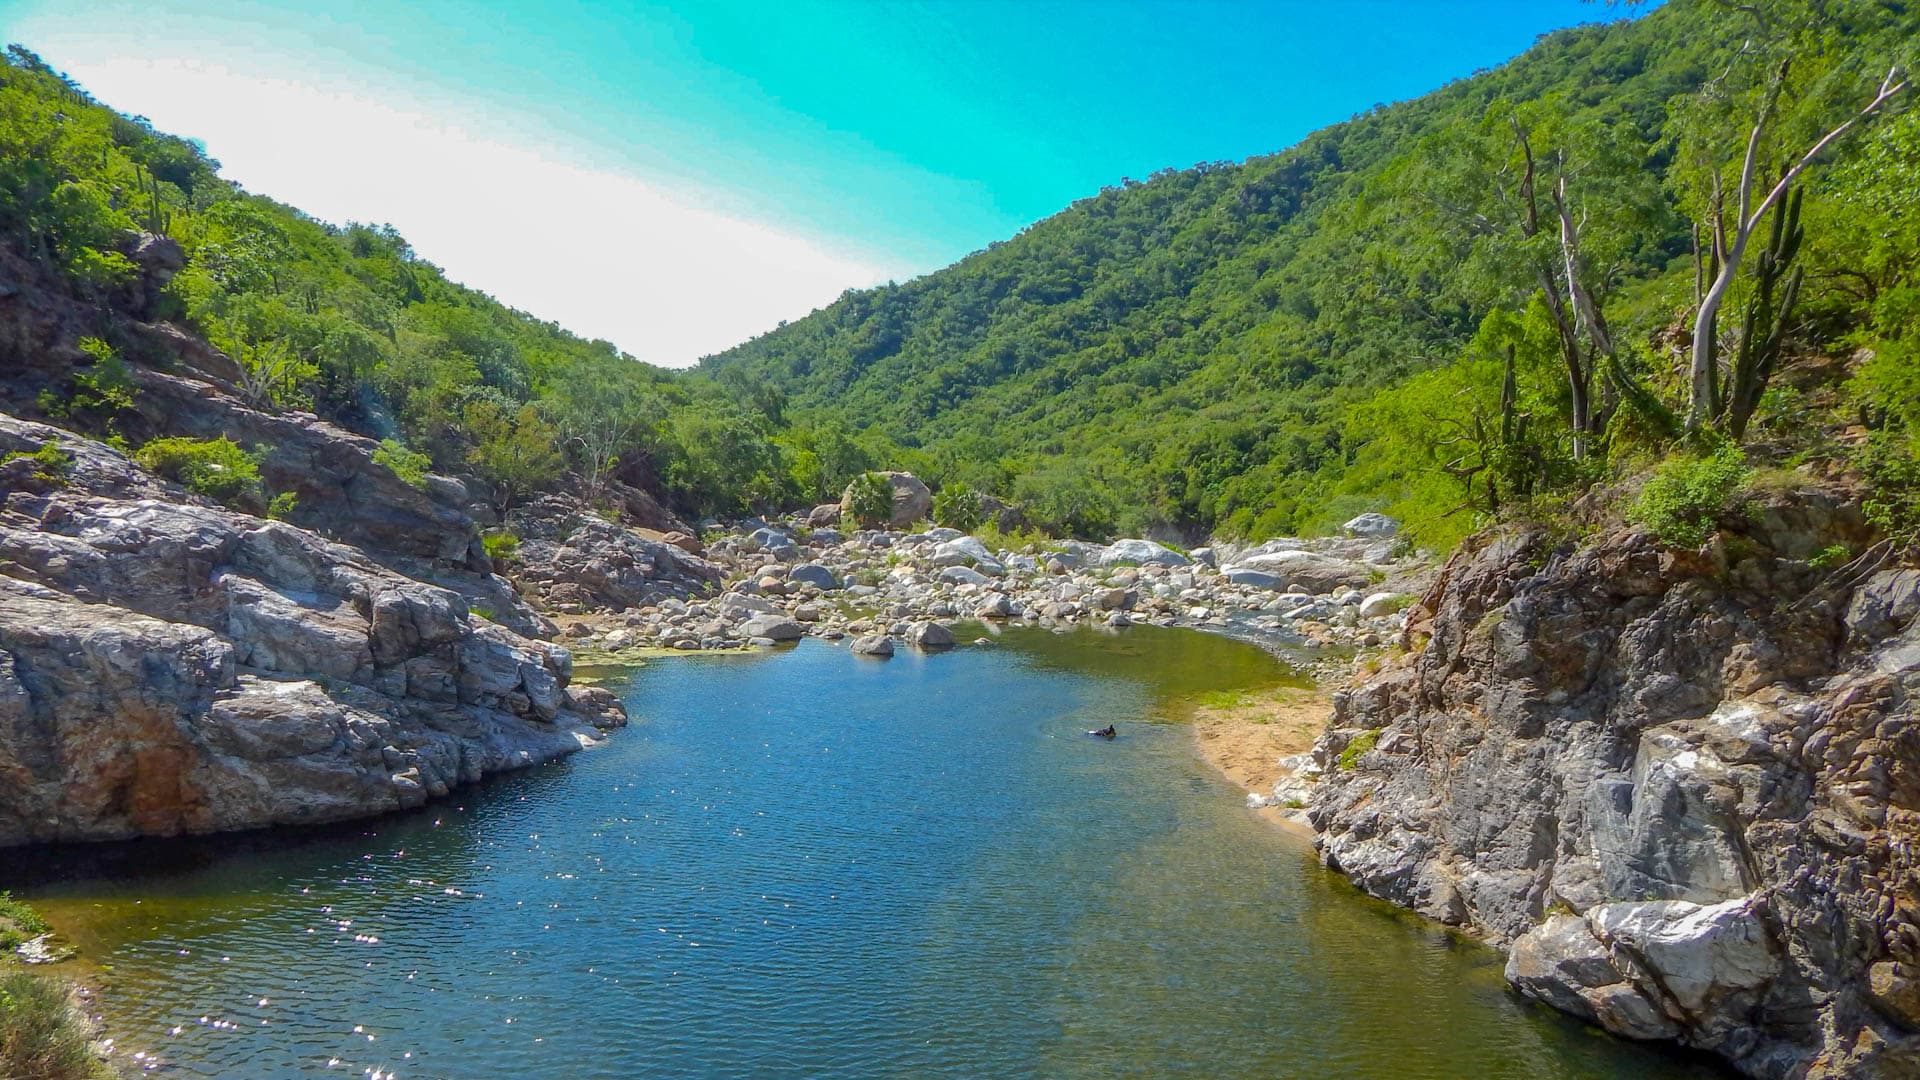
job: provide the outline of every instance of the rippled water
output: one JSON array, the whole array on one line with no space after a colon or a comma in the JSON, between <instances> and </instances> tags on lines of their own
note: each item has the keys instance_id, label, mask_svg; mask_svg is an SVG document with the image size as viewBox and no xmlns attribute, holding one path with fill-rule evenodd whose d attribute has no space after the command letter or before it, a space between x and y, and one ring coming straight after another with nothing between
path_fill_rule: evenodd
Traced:
<instances>
[{"instance_id":1,"label":"rippled water","mask_svg":"<svg viewBox=\"0 0 1920 1080\"><path fill-rule=\"evenodd\" d=\"M161 1075L251 1078L393 1074L402 1077L882 1076L1667 1077L1717 1075L1704 1066L1611 1040L1517 1000L1501 987L1498 957L1364 899L1314 863L1308 845L1253 817L1193 753L1186 727L1152 723L1175 691L1272 683L1285 674L1249 645L1138 628L1121 637L1010 635L998 646L875 662L811 640L781 654L660 660L623 684L637 723L606 747L371 826L174 844L118 845L79 858L15 855L8 875L108 971L106 1007L123 1056L150 1051ZM1111 720L1123 736L1111 744L1080 733Z\"/></svg>"}]
</instances>

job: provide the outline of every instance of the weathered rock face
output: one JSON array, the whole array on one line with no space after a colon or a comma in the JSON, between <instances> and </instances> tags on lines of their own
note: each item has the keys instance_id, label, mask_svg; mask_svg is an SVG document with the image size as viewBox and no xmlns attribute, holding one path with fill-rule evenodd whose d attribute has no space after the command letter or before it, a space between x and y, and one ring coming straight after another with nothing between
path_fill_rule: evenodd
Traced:
<instances>
[{"instance_id":1,"label":"weathered rock face","mask_svg":"<svg viewBox=\"0 0 1920 1080\"><path fill-rule=\"evenodd\" d=\"M275 492L292 492L298 499L291 521L341 542L449 566L484 571L488 562L469 514L405 483L371 458L379 444L304 413L268 413L251 409L211 380L135 368L137 415L123 416L118 423L136 443L161 435L209 439L224 436L245 447L266 449L260 465L263 480Z\"/></svg>"},{"instance_id":2,"label":"weathered rock face","mask_svg":"<svg viewBox=\"0 0 1920 1080\"><path fill-rule=\"evenodd\" d=\"M548 609L569 613L598 608L620 611L707 592L724 578L720 568L662 537L653 540L558 498L544 498L511 513L509 523L520 538L517 578Z\"/></svg>"},{"instance_id":3,"label":"weathered rock face","mask_svg":"<svg viewBox=\"0 0 1920 1080\"><path fill-rule=\"evenodd\" d=\"M1524 992L1633 1038L1672 1038L1723 1054L1746 1072L1763 1077L1920 1075L1920 880L1914 846L1920 827L1920 573L1905 568L1833 573L1808 566L1804 556L1836 540L1862 544L1856 519L1846 509L1806 495L1768 509L1741 535L1707 555L1662 550L1642 534L1621 534L1581 551L1558 550L1540 535L1504 534L1459 553L1407 621L1411 659L1336 697L1334 724L1315 751L1325 773L1310 802L1322 857L1367 890L1510 947L1509 979Z\"/></svg>"},{"instance_id":4,"label":"weathered rock face","mask_svg":"<svg viewBox=\"0 0 1920 1080\"><path fill-rule=\"evenodd\" d=\"M105 445L0 414L0 450L31 450L56 441L74 460L61 477L29 476L9 468L0 495L0 846L41 841L91 840L337 820L411 806L492 772L548 761L595 741L595 729L625 722L616 701L602 690L570 688L569 653L470 615L462 595L400 574L353 549L298 527L202 505L159 483Z\"/></svg>"}]
</instances>

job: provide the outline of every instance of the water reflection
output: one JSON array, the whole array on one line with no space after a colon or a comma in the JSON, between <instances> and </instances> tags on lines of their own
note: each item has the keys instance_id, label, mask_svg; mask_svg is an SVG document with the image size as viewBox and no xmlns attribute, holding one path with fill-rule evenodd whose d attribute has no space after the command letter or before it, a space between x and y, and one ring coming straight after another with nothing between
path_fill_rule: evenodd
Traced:
<instances>
[{"instance_id":1,"label":"water reflection","mask_svg":"<svg viewBox=\"0 0 1920 1080\"><path fill-rule=\"evenodd\" d=\"M171 844L135 844L47 861L26 888L62 928L110 966L107 1005L122 1046L157 1051L166 1075L471 1077L1144 1075L1594 1077L1713 1076L1705 1067L1584 1033L1576 1024L1523 1007L1500 986L1496 955L1390 913L1318 868L1304 844L1249 816L1193 755L1184 727L1130 722L1194 687L1253 689L1288 677L1260 650L1199 635L1149 631L1113 639L1007 634L994 646L875 663L815 641L770 658L678 658L650 664L625 689L639 723L606 748L363 827ZM1117 716L1127 737L1112 744L1079 733Z\"/></svg>"}]
</instances>

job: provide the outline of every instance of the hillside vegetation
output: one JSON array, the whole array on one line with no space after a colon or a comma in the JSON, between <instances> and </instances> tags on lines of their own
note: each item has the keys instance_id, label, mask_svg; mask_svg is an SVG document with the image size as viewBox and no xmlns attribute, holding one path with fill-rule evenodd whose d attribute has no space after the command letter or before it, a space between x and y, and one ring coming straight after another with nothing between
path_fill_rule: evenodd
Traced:
<instances>
[{"instance_id":1,"label":"hillside vegetation","mask_svg":"<svg viewBox=\"0 0 1920 1080\"><path fill-rule=\"evenodd\" d=\"M1407 516L1428 540L1448 542L1500 509L1569 491L1669 448L1688 418L1691 321L1734 235L1748 134L1764 120L1753 157L1753 206L1821 136L1872 102L1890 67L1910 65L1920 19L1909 3L1766 4L1764 13L1700 0L1675 0L1639 19L1554 33L1505 66L1318 132L1287 151L1241 164L1207 164L1109 188L947 269L907 283L847 294L830 307L705 362L710 373L779 388L797 415L879 426L925 474L1017 497L1039 521L1090 534L1163 525L1259 536L1324 528L1366 508ZM1895 93L1819 154L1762 221L1715 320L1722 383L1745 382L1709 405L1690 442L1800 434L1834 422L1864 423L1853 454L1889 486L1912 476L1914 277L1920 234L1912 179L1920 151L1912 89ZM1874 357L1845 390L1769 384L1797 358L1865 349ZM1759 255L1790 206L1794 228Z\"/></svg>"},{"instance_id":2,"label":"hillside vegetation","mask_svg":"<svg viewBox=\"0 0 1920 1080\"><path fill-rule=\"evenodd\" d=\"M612 474L667 495L687 510L728 512L784 494L784 460L770 437L784 430L777 416L705 379L684 377L637 361L604 341L588 341L450 281L390 227L328 225L222 179L200 146L103 106L24 48L13 46L0 70L0 238L22 261L51 277L94 316L60 347L84 352L89 363L69 384L40 394L40 415L86 430L114 433L114 413L128 406L125 363L168 364L170 357L140 350L142 336L128 332L125 293L141 279L134 249L144 234L177 241L186 264L141 316L182 324L239 363L245 395L257 408L313 410L348 427L390 440L386 456L398 473L420 475L428 468L481 478L503 506L534 490L568 485L594 497ZM47 346L20 321L0 331L0 363Z\"/></svg>"},{"instance_id":3,"label":"hillside vegetation","mask_svg":"<svg viewBox=\"0 0 1920 1080\"><path fill-rule=\"evenodd\" d=\"M1674 0L1642 17L1551 34L1517 60L1413 101L1378 108L1269 157L1164 172L1107 189L937 274L861 292L682 373L663 371L451 282L390 227L327 225L226 181L198 146L107 108L18 46L0 69L0 241L97 316L54 343L80 359L70 380L38 394L37 415L109 437L131 391L124 365L168 362L127 319L181 324L238 362L245 394L261 409L302 408L388 441L381 460L422 483L428 470L470 477L501 511L538 490L569 490L597 500L613 478L648 489L688 515L778 511L826 500L871 468L912 468L971 516L974 490L1018 502L1035 525L1089 536L1160 528L1250 536L1316 531L1370 508L1405 517L1420 540L1442 546L1501 513L1548 511L1589 487L1680 451L1679 469L1733 441L1748 458L1867 478L1877 520L1910 534L1920 513L1916 266L1920 264L1920 116L1896 72L1911 69L1920 13L1897 0L1796 0L1754 7ZM156 235L178 243L185 264L158 295L129 303ZM15 327L0 356L49 344ZM246 449L211 446L146 450L230 457Z\"/></svg>"}]
</instances>

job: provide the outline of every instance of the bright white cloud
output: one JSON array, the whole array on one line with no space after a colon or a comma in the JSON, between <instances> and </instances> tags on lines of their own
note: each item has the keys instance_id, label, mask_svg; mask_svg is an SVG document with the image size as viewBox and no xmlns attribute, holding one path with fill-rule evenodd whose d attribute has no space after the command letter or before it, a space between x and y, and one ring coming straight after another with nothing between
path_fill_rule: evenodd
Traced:
<instances>
[{"instance_id":1,"label":"bright white cloud","mask_svg":"<svg viewBox=\"0 0 1920 1080\"><path fill-rule=\"evenodd\" d=\"M551 159L537 149L485 139L452 123L349 94L187 61L119 59L74 67L69 73L103 101L147 115L159 129L204 139L225 176L325 220L393 223L424 257L444 267L452 278L587 337L608 339L641 359L668 366L684 366L823 305L850 287L871 285L889 276L878 266L834 253L799 235L707 210L641 180Z\"/></svg>"}]
</instances>

